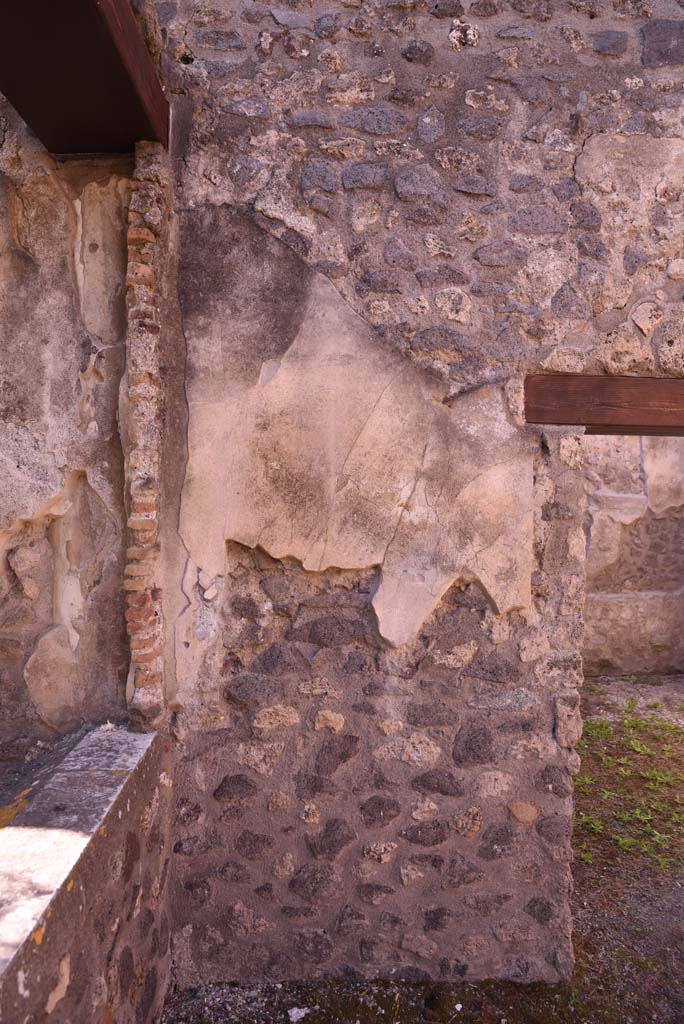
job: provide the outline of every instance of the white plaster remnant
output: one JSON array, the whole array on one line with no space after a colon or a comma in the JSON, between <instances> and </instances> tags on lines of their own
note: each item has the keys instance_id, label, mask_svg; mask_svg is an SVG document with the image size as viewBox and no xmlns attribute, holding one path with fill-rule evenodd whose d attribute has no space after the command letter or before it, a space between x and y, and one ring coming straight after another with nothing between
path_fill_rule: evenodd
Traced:
<instances>
[{"instance_id":1,"label":"white plaster remnant","mask_svg":"<svg viewBox=\"0 0 684 1024\"><path fill-rule=\"evenodd\" d=\"M70 979L70 954L67 953L59 962L58 973L58 980L55 986L49 994L46 1004L46 1010L47 1014L51 1014L66 994Z\"/></svg>"},{"instance_id":2,"label":"white plaster remnant","mask_svg":"<svg viewBox=\"0 0 684 1024\"><path fill-rule=\"evenodd\" d=\"M49 726L59 731L65 731L76 728L81 724L81 719L84 693L79 674L78 659L71 646L67 627L59 625L50 629L41 636L24 669L24 679L31 699L42 719Z\"/></svg>"},{"instance_id":3,"label":"white plaster remnant","mask_svg":"<svg viewBox=\"0 0 684 1024\"><path fill-rule=\"evenodd\" d=\"M410 641L453 583L479 581L498 612L529 608L532 561L532 452L509 417L503 388L490 385L446 402L446 386L386 347L323 276L311 272L298 315L298 330L268 373L234 371L241 361L255 360L250 326L200 314L186 318L189 358L194 371L188 379L189 455L181 511L181 536L193 561L212 578L225 573L225 541L263 549L275 559L296 558L307 571L381 566L380 581L373 603L382 636L396 647ZM211 381L203 372L211 364Z\"/></svg>"}]
</instances>

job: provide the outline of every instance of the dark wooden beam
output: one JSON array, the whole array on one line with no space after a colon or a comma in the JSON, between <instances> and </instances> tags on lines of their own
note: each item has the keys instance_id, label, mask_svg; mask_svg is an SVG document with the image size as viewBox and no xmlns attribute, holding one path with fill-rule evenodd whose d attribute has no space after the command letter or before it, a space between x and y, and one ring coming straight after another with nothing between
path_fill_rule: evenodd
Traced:
<instances>
[{"instance_id":1,"label":"dark wooden beam","mask_svg":"<svg viewBox=\"0 0 684 1024\"><path fill-rule=\"evenodd\" d=\"M0 4L0 90L50 152L60 155L95 153L123 153L131 151L137 141L146 140L168 144L169 107L129 0L6 0Z\"/></svg>"},{"instance_id":2,"label":"dark wooden beam","mask_svg":"<svg viewBox=\"0 0 684 1024\"><path fill-rule=\"evenodd\" d=\"M673 378L623 377L567 375L531 375L525 379L525 415L528 423L535 424L584 426L589 434L606 434L684 436L684 379Z\"/></svg>"}]
</instances>

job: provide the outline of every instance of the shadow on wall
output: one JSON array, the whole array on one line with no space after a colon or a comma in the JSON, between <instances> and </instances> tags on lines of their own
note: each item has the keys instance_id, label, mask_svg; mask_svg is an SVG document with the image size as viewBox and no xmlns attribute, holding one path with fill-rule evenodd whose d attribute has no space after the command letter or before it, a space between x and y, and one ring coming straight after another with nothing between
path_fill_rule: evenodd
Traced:
<instances>
[{"instance_id":1,"label":"shadow on wall","mask_svg":"<svg viewBox=\"0 0 684 1024\"><path fill-rule=\"evenodd\" d=\"M684 438L588 436L584 438L588 508L587 512L588 538L586 624L584 663L586 675L672 673L681 672L684 662Z\"/></svg>"}]
</instances>

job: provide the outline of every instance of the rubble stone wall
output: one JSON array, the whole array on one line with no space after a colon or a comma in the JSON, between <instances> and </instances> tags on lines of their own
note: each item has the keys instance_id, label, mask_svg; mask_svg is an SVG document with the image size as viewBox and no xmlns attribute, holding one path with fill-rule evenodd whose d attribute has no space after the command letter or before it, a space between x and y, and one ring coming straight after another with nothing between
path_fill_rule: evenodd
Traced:
<instances>
[{"instance_id":1,"label":"rubble stone wall","mask_svg":"<svg viewBox=\"0 0 684 1024\"><path fill-rule=\"evenodd\" d=\"M584 671L587 675L681 673L684 664L684 444L681 438L588 437L584 438L588 502L587 599L585 613Z\"/></svg>"},{"instance_id":2,"label":"rubble stone wall","mask_svg":"<svg viewBox=\"0 0 684 1024\"><path fill-rule=\"evenodd\" d=\"M78 727L82 722L122 717L128 660L121 583L124 556L123 459L117 424L118 391L125 360L126 217L129 199L129 159L57 164L31 136L8 105L0 99L0 399L2 487L0 491L0 760L23 756L32 743Z\"/></svg>"},{"instance_id":3,"label":"rubble stone wall","mask_svg":"<svg viewBox=\"0 0 684 1024\"><path fill-rule=\"evenodd\" d=\"M524 427L521 382L527 372L670 374L684 373L682 211L684 17L675 0L493 0L340 4L167 3L157 4L165 46L164 73L174 97L179 317L174 368L184 368L182 439L177 442L176 579L166 595L168 692L179 740L174 862L178 980L261 979L324 974L558 979L572 966L568 907L572 772L576 771L585 548L581 443L573 433Z\"/></svg>"}]
</instances>

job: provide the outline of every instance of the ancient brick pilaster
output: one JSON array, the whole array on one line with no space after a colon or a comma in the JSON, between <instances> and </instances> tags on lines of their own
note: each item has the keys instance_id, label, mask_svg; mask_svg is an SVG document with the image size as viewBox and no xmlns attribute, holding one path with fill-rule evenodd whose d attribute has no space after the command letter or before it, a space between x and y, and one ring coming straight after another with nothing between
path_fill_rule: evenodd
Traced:
<instances>
[{"instance_id":1,"label":"ancient brick pilaster","mask_svg":"<svg viewBox=\"0 0 684 1024\"><path fill-rule=\"evenodd\" d=\"M124 584L127 605L126 616L131 658L127 690L129 709L147 719L153 719L161 710L163 689L162 639L163 631L161 592L159 585L159 505L162 438L163 385L161 367L163 284L167 256L169 195L166 151L158 144L140 143L136 151L136 162L128 220L127 321L127 368L121 400L121 427L125 453L128 542Z\"/></svg>"}]
</instances>

